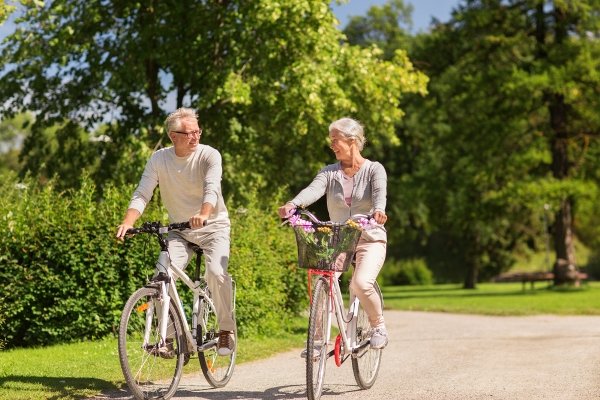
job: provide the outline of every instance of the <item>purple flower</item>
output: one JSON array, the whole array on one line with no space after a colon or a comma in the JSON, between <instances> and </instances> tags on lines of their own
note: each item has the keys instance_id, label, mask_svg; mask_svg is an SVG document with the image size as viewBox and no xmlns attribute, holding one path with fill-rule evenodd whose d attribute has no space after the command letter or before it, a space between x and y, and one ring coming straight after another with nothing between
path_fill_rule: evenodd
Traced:
<instances>
[{"instance_id":1,"label":"purple flower","mask_svg":"<svg viewBox=\"0 0 600 400\"><path fill-rule=\"evenodd\" d=\"M362 229L367 230L371 229L377 226L378 225L376 221L372 218L369 219L365 218L359 218L358 222Z\"/></svg>"},{"instance_id":2,"label":"purple flower","mask_svg":"<svg viewBox=\"0 0 600 400\"><path fill-rule=\"evenodd\" d=\"M294 227L301 227L307 233L312 233L315 231L312 223L309 221L303 219L298 215L294 215L288 219L289 223Z\"/></svg>"}]
</instances>

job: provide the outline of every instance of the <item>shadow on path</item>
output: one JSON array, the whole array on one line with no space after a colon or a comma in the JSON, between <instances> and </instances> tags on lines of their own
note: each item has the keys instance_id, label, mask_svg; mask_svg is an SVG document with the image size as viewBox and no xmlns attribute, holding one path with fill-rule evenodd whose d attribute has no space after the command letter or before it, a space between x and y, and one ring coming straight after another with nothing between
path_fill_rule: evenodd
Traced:
<instances>
[{"instance_id":1,"label":"shadow on path","mask_svg":"<svg viewBox=\"0 0 600 400\"><path fill-rule=\"evenodd\" d=\"M306 399L306 385L291 385L274 387L263 391L243 390L233 390L225 388L219 389L204 387L195 388L190 385L181 385L172 399L196 399L219 400L241 399L252 400L281 400ZM351 392L360 391L356 385L329 385L325 384L323 395L332 396L344 395ZM133 398L126 390L114 390L92 398L98 400L104 399L119 400L129 400Z\"/></svg>"},{"instance_id":2,"label":"shadow on path","mask_svg":"<svg viewBox=\"0 0 600 400\"><path fill-rule=\"evenodd\" d=\"M0 378L0 389L9 388L13 391L17 389L23 392L23 396L18 396L22 398L27 398L27 393L31 387L32 392L39 393L40 386L44 387L48 395L47 400L54 400L68 398L83 398L86 393L104 391L109 391L117 389L115 385L108 381L90 377L68 378L70 377L39 377L12 375L8 375Z\"/></svg>"}]
</instances>

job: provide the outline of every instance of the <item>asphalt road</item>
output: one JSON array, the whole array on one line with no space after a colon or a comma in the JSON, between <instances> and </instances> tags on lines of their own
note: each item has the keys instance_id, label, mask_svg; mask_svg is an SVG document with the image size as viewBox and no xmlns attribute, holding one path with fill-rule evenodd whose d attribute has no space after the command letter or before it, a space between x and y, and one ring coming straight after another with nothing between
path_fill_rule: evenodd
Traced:
<instances>
[{"instance_id":1,"label":"asphalt road","mask_svg":"<svg viewBox=\"0 0 600 400\"><path fill-rule=\"evenodd\" d=\"M328 362L323 400L353 399L368 400L425 399L462 400L475 399L530 400L534 399L581 400L600 400L600 316L569 316L495 317L436 313L387 311L385 315L391 342L384 351L381 369L376 383L369 391L360 390L354 380L350 360L338 368L331 358ZM221 389L212 389L206 383L201 373L183 377L175 399L209 399L214 400L237 399L305 399L305 365L298 349L264 360L238 365L228 386ZM112 392L96 399L130 399L126 392Z\"/></svg>"}]
</instances>

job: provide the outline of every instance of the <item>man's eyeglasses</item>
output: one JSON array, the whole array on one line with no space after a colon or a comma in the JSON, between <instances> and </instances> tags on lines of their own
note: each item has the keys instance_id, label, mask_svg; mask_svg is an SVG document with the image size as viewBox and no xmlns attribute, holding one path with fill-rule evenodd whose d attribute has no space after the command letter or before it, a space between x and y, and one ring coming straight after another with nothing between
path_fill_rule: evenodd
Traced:
<instances>
[{"instance_id":1,"label":"man's eyeglasses","mask_svg":"<svg viewBox=\"0 0 600 400\"><path fill-rule=\"evenodd\" d=\"M201 129L197 130L188 132L177 131L173 130L172 132L180 134L185 135L189 138L192 137L200 137L202 134L203 130Z\"/></svg>"}]
</instances>

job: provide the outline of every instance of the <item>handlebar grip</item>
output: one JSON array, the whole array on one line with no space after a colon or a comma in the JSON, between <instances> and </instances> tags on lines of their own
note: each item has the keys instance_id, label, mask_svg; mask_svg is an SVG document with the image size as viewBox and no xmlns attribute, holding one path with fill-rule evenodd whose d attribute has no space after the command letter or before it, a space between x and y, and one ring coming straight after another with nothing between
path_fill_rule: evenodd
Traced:
<instances>
[{"instance_id":1,"label":"handlebar grip","mask_svg":"<svg viewBox=\"0 0 600 400\"><path fill-rule=\"evenodd\" d=\"M188 222L184 222L178 223L169 224L168 229L171 230L192 229L191 228L189 221Z\"/></svg>"},{"instance_id":2,"label":"handlebar grip","mask_svg":"<svg viewBox=\"0 0 600 400\"><path fill-rule=\"evenodd\" d=\"M191 226L188 220L187 222L183 222L170 224L169 223L168 230L191 229ZM203 226L206 226L207 224L207 220L203 221Z\"/></svg>"},{"instance_id":3,"label":"handlebar grip","mask_svg":"<svg viewBox=\"0 0 600 400\"><path fill-rule=\"evenodd\" d=\"M125 235L134 235L139 233L142 231L138 228L129 228L125 233Z\"/></svg>"}]
</instances>

